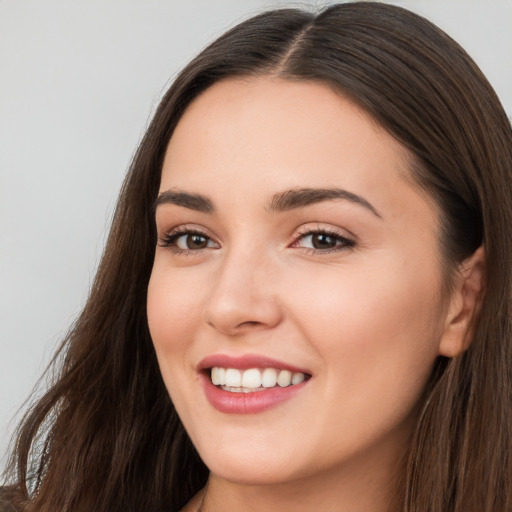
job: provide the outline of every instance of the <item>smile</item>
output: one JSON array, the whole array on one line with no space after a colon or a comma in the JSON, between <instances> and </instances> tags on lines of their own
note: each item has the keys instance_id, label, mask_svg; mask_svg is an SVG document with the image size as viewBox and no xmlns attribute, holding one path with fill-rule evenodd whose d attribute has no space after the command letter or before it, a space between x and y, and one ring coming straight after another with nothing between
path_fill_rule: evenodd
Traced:
<instances>
[{"instance_id":1,"label":"smile","mask_svg":"<svg viewBox=\"0 0 512 512\"><path fill-rule=\"evenodd\" d=\"M286 387L299 384L308 378L306 374L302 372L293 372L284 369L280 370L273 368L252 368L244 370L234 368L212 367L210 374L211 382L225 391L232 392L245 393L258 392L277 387Z\"/></svg>"},{"instance_id":2,"label":"smile","mask_svg":"<svg viewBox=\"0 0 512 512\"><path fill-rule=\"evenodd\" d=\"M313 376L306 370L275 359L271 359L261 355L248 354L241 356L233 356L222 354L216 354L203 359L197 367L199 377L207 400L214 408L223 413L230 414L248 414L261 413L293 398L310 384Z\"/></svg>"}]
</instances>

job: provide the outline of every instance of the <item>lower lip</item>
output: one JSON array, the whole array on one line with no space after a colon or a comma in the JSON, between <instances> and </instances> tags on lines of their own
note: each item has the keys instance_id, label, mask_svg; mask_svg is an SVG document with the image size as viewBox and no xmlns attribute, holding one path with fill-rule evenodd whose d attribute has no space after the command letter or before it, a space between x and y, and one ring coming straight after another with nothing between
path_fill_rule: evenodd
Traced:
<instances>
[{"instance_id":1,"label":"lower lip","mask_svg":"<svg viewBox=\"0 0 512 512\"><path fill-rule=\"evenodd\" d=\"M265 391L258 391L249 393L225 391L213 384L207 375L201 373L201 379L206 396L211 405L220 412L230 414L254 414L266 411L296 396L307 384L309 380L303 382L299 384L286 387L277 387L269 388Z\"/></svg>"}]
</instances>

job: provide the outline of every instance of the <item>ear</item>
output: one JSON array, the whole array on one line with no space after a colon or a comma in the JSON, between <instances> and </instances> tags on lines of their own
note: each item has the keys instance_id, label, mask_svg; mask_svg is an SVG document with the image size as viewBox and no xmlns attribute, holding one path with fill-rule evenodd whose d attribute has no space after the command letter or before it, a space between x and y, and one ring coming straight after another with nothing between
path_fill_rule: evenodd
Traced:
<instances>
[{"instance_id":1,"label":"ear","mask_svg":"<svg viewBox=\"0 0 512 512\"><path fill-rule=\"evenodd\" d=\"M474 337L476 321L479 315L485 293L486 277L486 263L485 252L482 246L474 252L472 256L459 265L454 278L454 285L449 300L444 331L439 344L439 354L448 357L455 357L461 353L469 347Z\"/></svg>"}]
</instances>

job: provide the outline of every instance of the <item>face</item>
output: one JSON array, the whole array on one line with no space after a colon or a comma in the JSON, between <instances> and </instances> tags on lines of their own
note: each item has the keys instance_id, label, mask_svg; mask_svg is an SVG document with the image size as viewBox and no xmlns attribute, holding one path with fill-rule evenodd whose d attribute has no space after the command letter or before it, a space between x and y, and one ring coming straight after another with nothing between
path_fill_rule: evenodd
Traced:
<instances>
[{"instance_id":1,"label":"face","mask_svg":"<svg viewBox=\"0 0 512 512\"><path fill-rule=\"evenodd\" d=\"M209 88L185 112L170 141L163 166L156 220L159 239L149 286L147 306L149 325L163 379L187 432L212 473L231 481L257 483L286 482L353 466L382 467L404 449L418 401L428 379L443 336L446 315L437 238L438 218L433 206L408 179L408 154L396 141L352 103L323 84L262 78L225 80Z\"/></svg>"}]
</instances>

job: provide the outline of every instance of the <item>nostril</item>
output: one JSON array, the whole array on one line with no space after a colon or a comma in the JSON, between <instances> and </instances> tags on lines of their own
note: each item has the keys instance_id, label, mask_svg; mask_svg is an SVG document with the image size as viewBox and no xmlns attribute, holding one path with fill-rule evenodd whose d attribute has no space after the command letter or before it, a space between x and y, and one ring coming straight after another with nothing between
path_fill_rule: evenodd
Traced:
<instances>
[{"instance_id":1,"label":"nostril","mask_svg":"<svg viewBox=\"0 0 512 512\"><path fill-rule=\"evenodd\" d=\"M274 297L260 289L257 293L254 289L248 290L245 286L247 293L240 293L224 284L216 289L204 305L202 316L204 322L211 328L228 335L237 335L252 330L274 327L281 321L282 317L281 307Z\"/></svg>"}]
</instances>

